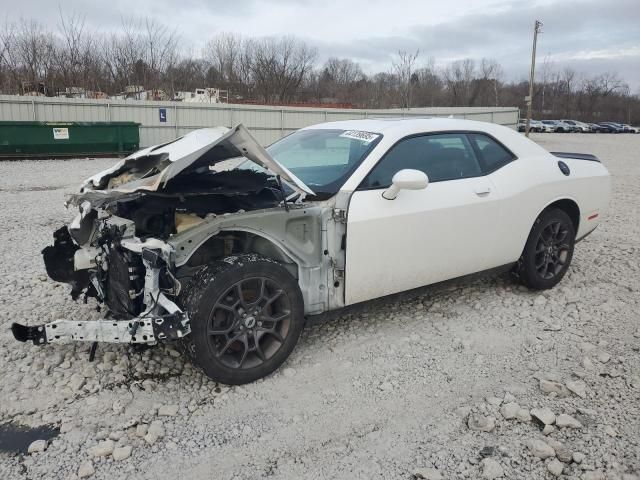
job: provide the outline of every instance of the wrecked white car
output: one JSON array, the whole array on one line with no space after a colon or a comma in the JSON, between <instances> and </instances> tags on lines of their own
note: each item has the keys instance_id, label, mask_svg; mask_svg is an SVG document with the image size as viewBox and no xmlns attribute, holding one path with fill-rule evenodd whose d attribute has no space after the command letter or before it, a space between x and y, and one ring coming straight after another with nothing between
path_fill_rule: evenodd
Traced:
<instances>
[{"instance_id":1,"label":"wrecked white car","mask_svg":"<svg viewBox=\"0 0 640 480\"><path fill-rule=\"evenodd\" d=\"M42 250L47 271L51 279L70 284L72 297L93 297L107 309L103 320L62 319L43 325L12 325L15 339L41 344L74 341L149 344L178 341L211 379L230 384L247 383L270 373L283 363L298 341L305 317L370 299L497 267L509 267L524 284L534 289L551 288L565 275L571 261L575 242L595 229L606 209L609 195L609 173L593 155L564 153L551 154L513 130L493 124L451 119L388 119L326 123L300 130L263 149L244 127L199 129L167 144L143 149L86 181L67 203L80 211L71 224L54 232L54 244Z\"/></svg>"}]
</instances>

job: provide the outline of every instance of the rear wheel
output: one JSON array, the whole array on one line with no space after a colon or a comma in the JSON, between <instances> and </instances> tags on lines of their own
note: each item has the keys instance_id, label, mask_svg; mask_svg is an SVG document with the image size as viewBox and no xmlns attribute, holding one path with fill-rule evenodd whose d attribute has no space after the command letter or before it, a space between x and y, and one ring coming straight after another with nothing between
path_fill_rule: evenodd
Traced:
<instances>
[{"instance_id":1,"label":"rear wheel","mask_svg":"<svg viewBox=\"0 0 640 480\"><path fill-rule=\"evenodd\" d=\"M242 384L254 381L271 373L283 363L295 347L304 325L304 314L303 299L296 279L280 264L270 259L256 255L250 254L232 257L203 267L186 288L182 302L189 315L192 333L185 338L185 345L188 353L196 365L211 379L226 384Z\"/></svg>"},{"instance_id":2,"label":"rear wheel","mask_svg":"<svg viewBox=\"0 0 640 480\"><path fill-rule=\"evenodd\" d=\"M531 289L540 290L552 288L562 279L570 265L573 255L575 240L575 229L573 223L567 213L559 209L550 209L542 212L535 222L533 226L521 257L516 268L517 276L522 283Z\"/></svg>"}]
</instances>

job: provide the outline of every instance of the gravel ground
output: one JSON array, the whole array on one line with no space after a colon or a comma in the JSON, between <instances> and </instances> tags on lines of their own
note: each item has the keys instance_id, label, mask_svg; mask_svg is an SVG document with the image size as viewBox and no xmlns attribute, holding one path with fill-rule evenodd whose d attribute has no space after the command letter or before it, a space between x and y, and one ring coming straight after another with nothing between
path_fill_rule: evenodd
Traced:
<instances>
[{"instance_id":1,"label":"gravel ground","mask_svg":"<svg viewBox=\"0 0 640 480\"><path fill-rule=\"evenodd\" d=\"M32 453L0 453L0 479L119 478L154 479L171 478L253 479L258 478L426 478L430 479L523 478L640 479L640 243L640 135L543 135L532 137L548 149L594 153L604 160L613 175L612 211L598 230L578 245L570 271L559 286L540 295L512 284L507 276L462 280L370 302L308 325L291 359L272 377L241 387L227 388L207 380L169 347L136 352L124 346L100 345L94 363L88 362L88 344L36 347L13 341L9 328L12 321L42 322L62 318L96 318L95 304L74 303L67 294L68 287L48 280L39 253L51 240L51 232L72 215L62 207L63 195L72 191L82 179L112 164L112 159L0 163L0 204L2 259L0 263L0 421L29 426L53 425L60 428L58 437L31 445Z\"/></svg>"}]
</instances>

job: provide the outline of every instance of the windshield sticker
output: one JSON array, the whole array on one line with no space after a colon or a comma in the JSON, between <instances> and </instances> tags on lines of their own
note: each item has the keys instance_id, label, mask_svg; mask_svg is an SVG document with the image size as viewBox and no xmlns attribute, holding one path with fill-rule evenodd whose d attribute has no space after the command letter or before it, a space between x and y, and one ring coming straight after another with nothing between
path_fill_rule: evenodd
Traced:
<instances>
[{"instance_id":1,"label":"windshield sticker","mask_svg":"<svg viewBox=\"0 0 640 480\"><path fill-rule=\"evenodd\" d=\"M363 143L367 144L373 141L379 137L379 134L363 131L357 131L353 130L351 131L346 131L341 134L340 137L349 138L362 141Z\"/></svg>"}]
</instances>

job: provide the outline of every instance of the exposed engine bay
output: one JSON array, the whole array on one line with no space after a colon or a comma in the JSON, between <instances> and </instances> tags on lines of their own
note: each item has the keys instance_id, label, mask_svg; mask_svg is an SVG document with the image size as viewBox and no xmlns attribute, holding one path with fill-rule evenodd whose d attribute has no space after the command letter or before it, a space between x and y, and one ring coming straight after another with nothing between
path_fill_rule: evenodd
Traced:
<instances>
[{"instance_id":1,"label":"exposed engine bay","mask_svg":"<svg viewBox=\"0 0 640 480\"><path fill-rule=\"evenodd\" d=\"M171 235L190 227L208 215L219 215L225 213L275 207L282 201L282 194L274 180L265 174L249 170L232 170L220 172L192 173L181 176L169 182L161 192L142 193L123 197L103 205L103 209L112 215L133 221L135 226L135 236L140 238L153 237L165 240Z\"/></svg>"},{"instance_id":2,"label":"exposed engine bay","mask_svg":"<svg viewBox=\"0 0 640 480\"><path fill-rule=\"evenodd\" d=\"M122 160L113 167L85 181L78 194L72 195L67 202L67 207L78 207L79 213L71 224L54 231L54 243L42 251L47 273L53 280L71 285L71 298L94 298L107 309L103 320L95 321L58 320L44 325L28 326L15 323L12 327L13 334L20 342L29 340L38 345L70 340L118 342L151 344L179 339L190 332L188 315L180 308L179 296L183 286L175 261L175 248L168 240L214 217L265 209L288 209L287 196L300 204L305 195L313 193L288 170L273 160L241 124L231 129L221 127L194 131L173 142L141 150ZM243 162L252 164L247 168L217 169L216 164L234 159L235 166ZM188 276L189 268L185 266L182 274Z\"/></svg>"}]
</instances>

